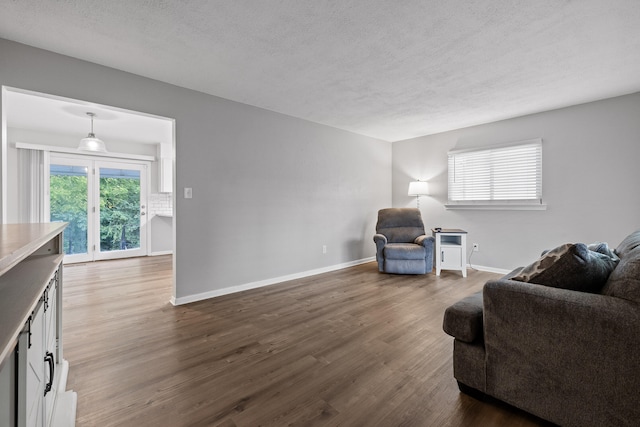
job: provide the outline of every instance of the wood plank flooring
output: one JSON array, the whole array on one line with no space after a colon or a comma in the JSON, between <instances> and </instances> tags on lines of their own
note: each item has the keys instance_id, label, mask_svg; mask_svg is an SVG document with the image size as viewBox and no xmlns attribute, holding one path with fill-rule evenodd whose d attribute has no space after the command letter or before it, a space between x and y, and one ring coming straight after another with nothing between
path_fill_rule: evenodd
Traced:
<instances>
[{"instance_id":1,"label":"wood plank flooring","mask_svg":"<svg viewBox=\"0 0 640 427\"><path fill-rule=\"evenodd\" d=\"M178 307L171 306L171 256L162 256L64 266L64 353L71 366L67 387L78 392L77 426L445 426L537 426L546 424L522 412L497 404L480 402L459 392L452 374L452 339L442 331L442 314L448 305L480 289L485 281L497 275L470 270L466 280L453 271L414 277L378 274L376 263L372 263Z\"/></svg>"}]
</instances>

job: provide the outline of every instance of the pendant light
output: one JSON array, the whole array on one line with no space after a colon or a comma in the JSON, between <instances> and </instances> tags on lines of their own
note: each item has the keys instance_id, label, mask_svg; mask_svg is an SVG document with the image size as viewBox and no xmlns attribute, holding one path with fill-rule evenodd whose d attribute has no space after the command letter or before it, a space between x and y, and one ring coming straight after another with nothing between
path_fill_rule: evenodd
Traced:
<instances>
[{"instance_id":1,"label":"pendant light","mask_svg":"<svg viewBox=\"0 0 640 427\"><path fill-rule=\"evenodd\" d=\"M78 147L78 150L86 151L99 152L107 152L104 142L95 136L93 128L93 119L96 113L88 112L86 114L90 117L91 121L91 130L87 137L82 139Z\"/></svg>"}]
</instances>

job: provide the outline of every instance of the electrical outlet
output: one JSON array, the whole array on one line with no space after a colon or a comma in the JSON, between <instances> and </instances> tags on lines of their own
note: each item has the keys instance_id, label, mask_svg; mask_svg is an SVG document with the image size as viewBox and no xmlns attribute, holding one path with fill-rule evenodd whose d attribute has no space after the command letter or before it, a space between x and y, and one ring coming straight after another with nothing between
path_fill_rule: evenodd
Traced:
<instances>
[{"instance_id":1,"label":"electrical outlet","mask_svg":"<svg viewBox=\"0 0 640 427\"><path fill-rule=\"evenodd\" d=\"M479 244L477 243L473 243L473 250L474 252L478 252L479 250Z\"/></svg>"},{"instance_id":2,"label":"electrical outlet","mask_svg":"<svg viewBox=\"0 0 640 427\"><path fill-rule=\"evenodd\" d=\"M322 253L325 254L327 253L327 247L328 246L324 245L322 247Z\"/></svg>"}]
</instances>

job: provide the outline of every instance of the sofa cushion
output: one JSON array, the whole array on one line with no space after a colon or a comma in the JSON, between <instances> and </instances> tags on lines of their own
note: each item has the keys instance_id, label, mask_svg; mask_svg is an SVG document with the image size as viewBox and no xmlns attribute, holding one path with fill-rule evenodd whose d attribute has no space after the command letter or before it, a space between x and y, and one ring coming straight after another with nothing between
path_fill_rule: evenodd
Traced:
<instances>
[{"instance_id":1,"label":"sofa cushion","mask_svg":"<svg viewBox=\"0 0 640 427\"><path fill-rule=\"evenodd\" d=\"M448 334L461 341L469 343L482 339L483 323L483 301L482 290L467 297L448 307L445 312L443 323L443 330Z\"/></svg>"},{"instance_id":2,"label":"sofa cushion","mask_svg":"<svg viewBox=\"0 0 640 427\"><path fill-rule=\"evenodd\" d=\"M615 269L611 274L605 286L602 291L603 294L633 301L640 303L640 245L634 249L629 251L623 251L624 255Z\"/></svg>"},{"instance_id":3,"label":"sofa cushion","mask_svg":"<svg viewBox=\"0 0 640 427\"><path fill-rule=\"evenodd\" d=\"M625 238L618 246L615 250L616 254L621 258L625 256L629 252L634 250L635 248L640 247L640 230L639 230L632 233Z\"/></svg>"},{"instance_id":4,"label":"sofa cushion","mask_svg":"<svg viewBox=\"0 0 640 427\"><path fill-rule=\"evenodd\" d=\"M388 243L384 248L384 254L387 259L424 260L426 256L426 251L424 247L416 244L410 243Z\"/></svg>"},{"instance_id":5,"label":"sofa cushion","mask_svg":"<svg viewBox=\"0 0 640 427\"><path fill-rule=\"evenodd\" d=\"M584 243L571 244L567 243L547 252L535 262L521 270L512 280L515 280L584 292L599 293L606 282L609 276L616 266L618 259L607 254L590 250Z\"/></svg>"}]
</instances>

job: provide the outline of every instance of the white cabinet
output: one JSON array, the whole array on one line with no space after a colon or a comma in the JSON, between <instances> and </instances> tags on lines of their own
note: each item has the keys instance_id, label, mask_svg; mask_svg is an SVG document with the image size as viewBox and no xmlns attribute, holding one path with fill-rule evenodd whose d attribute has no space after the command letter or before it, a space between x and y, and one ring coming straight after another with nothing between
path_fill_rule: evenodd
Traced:
<instances>
[{"instance_id":1,"label":"white cabinet","mask_svg":"<svg viewBox=\"0 0 640 427\"><path fill-rule=\"evenodd\" d=\"M18 347L18 400L19 404L18 417L18 426L48 426L53 424L53 413L63 366L59 357L57 333L57 305L58 270L56 270L50 280L37 305L20 336Z\"/></svg>"},{"instance_id":2,"label":"white cabinet","mask_svg":"<svg viewBox=\"0 0 640 427\"><path fill-rule=\"evenodd\" d=\"M59 392L58 388L60 377L60 372L62 367L58 349L57 330L57 318L58 312L57 299L58 271L56 271L44 296L44 327L45 333L44 338L45 354L44 358L45 364L45 378L46 380L44 396L45 400L44 405L45 419L51 420L53 415L54 401Z\"/></svg>"},{"instance_id":3,"label":"white cabinet","mask_svg":"<svg viewBox=\"0 0 640 427\"><path fill-rule=\"evenodd\" d=\"M11 224L0 227L0 398L10 404L0 404L0 426L38 427L43 426L73 426L75 421L76 394L70 391L65 391L68 366L62 355L62 260L64 255L62 249L62 232L66 224Z\"/></svg>"},{"instance_id":4,"label":"white cabinet","mask_svg":"<svg viewBox=\"0 0 640 427\"><path fill-rule=\"evenodd\" d=\"M436 275L440 276L441 270L456 270L461 271L463 277L467 277L465 253L466 255L466 231L458 229L432 229L432 233L435 239L435 255Z\"/></svg>"},{"instance_id":5,"label":"white cabinet","mask_svg":"<svg viewBox=\"0 0 640 427\"><path fill-rule=\"evenodd\" d=\"M44 390L47 383L45 375L44 317L44 307L41 300L31 316L26 328L20 336L18 347L18 420L18 426L45 426Z\"/></svg>"},{"instance_id":6,"label":"white cabinet","mask_svg":"<svg viewBox=\"0 0 640 427\"><path fill-rule=\"evenodd\" d=\"M173 190L172 181L173 183L172 159L168 158L163 158L159 160L159 177L158 188L160 193L171 193Z\"/></svg>"},{"instance_id":7,"label":"white cabinet","mask_svg":"<svg viewBox=\"0 0 640 427\"><path fill-rule=\"evenodd\" d=\"M158 144L157 154L158 162L158 193L173 193L173 152L171 144Z\"/></svg>"}]
</instances>

